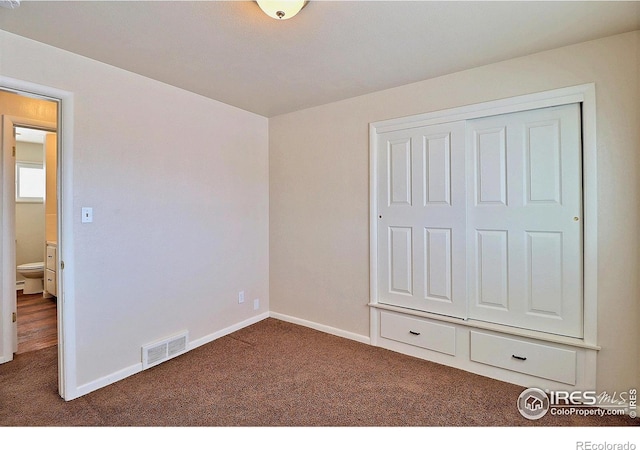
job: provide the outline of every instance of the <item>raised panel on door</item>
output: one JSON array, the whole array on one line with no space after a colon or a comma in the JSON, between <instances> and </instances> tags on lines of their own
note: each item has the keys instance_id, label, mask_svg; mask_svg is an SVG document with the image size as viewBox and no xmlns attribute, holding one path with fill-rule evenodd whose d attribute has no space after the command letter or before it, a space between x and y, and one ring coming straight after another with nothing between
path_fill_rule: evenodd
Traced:
<instances>
[{"instance_id":1,"label":"raised panel on door","mask_svg":"<svg viewBox=\"0 0 640 450\"><path fill-rule=\"evenodd\" d=\"M389 264L387 269L387 273L389 278L389 292L392 293L406 295L413 295L413 285L413 275L412 227L388 227L388 244Z\"/></svg>"},{"instance_id":2,"label":"raised panel on door","mask_svg":"<svg viewBox=\"0 0 640 450\"><path fill-rule=\"evenodd\" d=\"M527 232L525 271L527 278L527 311L531 313L545 315L558 318L562 316L563 282L563 232Z\"/></svg>"},{"instance_id":3,"label":"raised panel on door","mask_svg":"<svg viewBox=\"0 0 640 450\"><path fill-rule=\"evenodd\" d=\"M525 156L524 162L525 170L525 186L526 192L525 203L530 204L553 204L560 205L562 201L562 170L560 132L560 119L525 124L524 146Z\"/></svg>"},{"instance_id":4,"label":"raised panel on door","mask_svg":"<svg viewBox=\"0 0 640 450\"><path fill-rule=\"evenodd\" d=\"M378 302L403 307L463 318L466 314L465 263L466 250L464 176L464 122L448 123L381 134L378 138L378 188L379 195L377 209L378 269Z\"/></svg>"},{"instance_id":5,"label":"raised panel on door","mask_svg":"<svg viewBox=\"0 0 640 450\"><path fill-rule=\"evenodd\" d=\"M387 153L386 157L387 161L387 176L385 177L387 181L388 204L396 206L411 206L412 202L412 177L411 142L409 138L403 138L403 139L387 142Z\"/></svg>"},{"instance_id":6,"label":"raised panel on door","mask_svg":"<svg viewBox=\"0 0 640 450\"><path fill-rule=\"evenodd\" d=\"M508 232L504 230L476 230L475 242L476 270L476 282L473 287L477 301L476 307L494 310L509 311L508 288Z\"/></svg>"},{"instance_id":7,"label":"raised panel on door","mask_svg":"<svg viewBox=\"0 0 640 450\"><path fill-rule=\"evenodd\" d=\"M507 176L506 131L505 127L489 128L478 129L474 135L473 155L474 159L473 172L474 180L471 188L475 191L474 196L476 205L507 205Z\"/></svg>"},{"instance_id":8,"label":"raised panel on door","mask_svg":"<svg viewBox=\"0 0 640 450\"><path fill-rule=\"evenodd\" d=\"M444 133L427 134L423 136L422 148L423 156L423 181L424 191L423 196L424 202L424 206L431 205L451 205L451 165L452 159L451 150L451 132Z\"/></svg>"},{"instance_id":9,"label":"raised panel on door","mask_svg":"<svg viewBox=\"0 0 640 450\"><path fill-rule=\"evenodd\" d=\"M576 104L490 117L469 121L467 131L467 183L472 187L467 194L469 318L574 337L582 337L583 316L582 267L582 193L580 108ZM504 140L500 136L500 130L504 130Z\"/></svg>"},{"instance_id":10,"label":"raised panel on door","mask_svg":"<svg viewBox=\"0 0 640 450\"><path fill-rule=\"evenodd\" d=\"M452 269L452 261L453 257L452 252L451 239L452 229L424 228L424 265L425 269L424 290L424 298L428 300L452 303L453 282Z\"/></svg>"}]
</instances>

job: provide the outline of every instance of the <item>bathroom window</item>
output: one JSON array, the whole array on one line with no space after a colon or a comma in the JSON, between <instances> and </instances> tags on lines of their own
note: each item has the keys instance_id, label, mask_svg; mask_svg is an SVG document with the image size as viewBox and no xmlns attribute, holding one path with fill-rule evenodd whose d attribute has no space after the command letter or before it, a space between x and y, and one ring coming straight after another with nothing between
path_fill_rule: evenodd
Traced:
<instances>
[{"instance_id":1,"label":"bathroom window","mask_svg":"<svg viewBox=\"0 0 640 450\"><path fill-rule=\"evenodd\" d=\"M44 201L45 191L45 171L42 163L24 162L16 162L16 202L25 202L38 203Z\"/></svg>"}]
</instances>

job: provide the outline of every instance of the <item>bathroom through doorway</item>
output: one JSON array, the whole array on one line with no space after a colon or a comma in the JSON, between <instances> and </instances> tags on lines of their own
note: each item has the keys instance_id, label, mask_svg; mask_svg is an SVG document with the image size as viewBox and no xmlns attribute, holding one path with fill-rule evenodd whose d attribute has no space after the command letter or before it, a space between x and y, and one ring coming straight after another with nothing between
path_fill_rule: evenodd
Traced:
<instances>
[{"instance_id":1,"label":"bathroom through doorway","mask_svg":"<svg viewBox=\"0 0 640 450\"><path fill-rule=\"evenodd\" d=\"M55 128L44 129L21 126L14 126L15 146L15 218L17 317L17 346L16 355L53 346L57 344L57 218L57 133Z\"/></svg>"}]
</instances>

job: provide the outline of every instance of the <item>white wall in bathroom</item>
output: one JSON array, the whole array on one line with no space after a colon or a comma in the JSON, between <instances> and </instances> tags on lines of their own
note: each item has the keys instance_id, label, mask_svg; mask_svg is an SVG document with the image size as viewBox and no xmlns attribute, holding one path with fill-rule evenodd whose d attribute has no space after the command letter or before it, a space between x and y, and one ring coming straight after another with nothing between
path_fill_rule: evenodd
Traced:
<instances>
[{"instance_id":1,"label":"white wall in bathroom","mask_svg":"<svg viewBox=\"0 0 640 450\"><path fill-rule=\"evenodd\" d=\"M16 265L35 262L44 262L45 240L45 203L16 203ZM43 163L43 159L44 149L42 144L23 142L16 142L16 161L31 162ZM25 279L17 273L16 277L18 281Z\"/></svg>"},{"instance_id":2,"label":"white wall in bathroom","mask_svg":"<svg viewBox=\"0 0 640 450\"><path fill-rule=\"evenodd\" d=\"M73 93L73 198L67 198L76 213L73 224L74 274L72 278L75 302L76 386L88 386L140 364L143 345L187 329L191 341L201 339L269 311L268 274L268 123L267 118L59 49L0 30L0 76L27 81ZM80 211L83 206L93 207L93 223L81 224ZM243 289L248 299L260 298L260 309L254 312L252 300L238 305L237 295Z\"/></svg>"}]
</instances>

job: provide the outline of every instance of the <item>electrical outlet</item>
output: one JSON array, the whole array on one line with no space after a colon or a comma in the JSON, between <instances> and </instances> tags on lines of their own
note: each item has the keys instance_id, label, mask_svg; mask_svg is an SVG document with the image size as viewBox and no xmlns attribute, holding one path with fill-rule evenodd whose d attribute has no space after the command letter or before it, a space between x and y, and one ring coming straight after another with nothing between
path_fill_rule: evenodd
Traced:
<instances>
[{"instance_id":1,"label":"electrical outlet","mask_svg":"<svg viewBox=\"0 0 640 450\"><path fill-rule=\"evenodd\" d=\"M254 310L258 310L260 306L260 302L259 298L255 298L253 302L254 303L253 306Z\"/></svg>"},{"instance_id":2,"label":"electrical outlet","mask_svg":"<svg viewBox=\"0 0 640 450\"><path fill-rule=\"evenodd\" d=\"M238 294L238 302L239 304L244 303L245 299L245 293L244 291L240 291Z\"/></svg>"}]
</instances>

